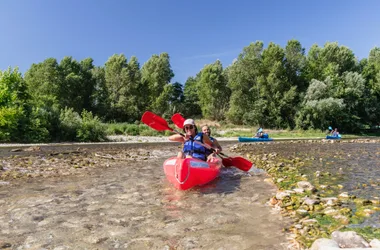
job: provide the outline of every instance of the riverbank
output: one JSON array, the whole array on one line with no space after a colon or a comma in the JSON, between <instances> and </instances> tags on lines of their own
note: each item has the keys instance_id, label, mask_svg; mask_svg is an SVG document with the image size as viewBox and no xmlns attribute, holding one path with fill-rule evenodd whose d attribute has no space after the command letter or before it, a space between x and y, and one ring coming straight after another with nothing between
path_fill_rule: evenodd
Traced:
<instances>
[{"instance_id":1,"label":"riverbank","mask_svg":"<svg viewBox=\"0 0 380 250\"><path fill-rule=\"evenodd\" d=\"M167 136L136 136L116 135L108 136L109 141L103 142L71 142L49 143L0 143L0 147L24 147L47 146L59 146L82 145L90 145L97 144L101 145L116 144L121 144L150 143L170 143ZM325 140L325 137L282 137L278 138L274 138L274 142L279 141L287 141L310 140ZM223 142L234 142L238 143L238 137L217 137L218 141ZM380 137L372 136L365 136L367 137L347 138L343 137L341 140L366 139L380 139Z\"/></svg>"},{"instance_id":2,"label":"riverbank","mask_svg":"<svg viewBox=\"0 0 380 250\"><path fill-rule=\"evenodd\" d=\"M232 150L254 161L257 168L263 169L272 177L268 180L276 185L279 190L268 202L276 211L294 220L294 224L288 228L289 238L293 239L294 245L301 249L306 249L316 242L312 249L325 249L329 246L346 247L366 248L379 246L380 232L380 224L378 220L380 215L380 159L379 155L380 149L380 139L359 139L335 141L321 140L296 141L283 143L263 144L254 143L236 144ZM317 240L321 238L330 239L327 241Z\"/></svg>"}]
</instances>

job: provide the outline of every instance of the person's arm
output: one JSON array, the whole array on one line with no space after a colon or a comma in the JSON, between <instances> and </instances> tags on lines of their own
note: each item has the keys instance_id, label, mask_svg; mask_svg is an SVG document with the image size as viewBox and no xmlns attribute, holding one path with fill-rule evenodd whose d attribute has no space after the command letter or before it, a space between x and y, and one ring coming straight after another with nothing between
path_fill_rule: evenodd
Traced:
<instances>
[{"instance_id":1,"label":"person's arm","mask_svg":"<svg viewBox=\"0 0 380 250\"><path fill-rule=\"evenodd\" d=\"M216 139L214 137L214 142L213 143L215 148L219 149L219 151L222 151L222 148Z\"/></svg>"},{"instance_id":2,"label":"person's arm","mask_svg":"<svg viewBox=\"0 0 380 250\"><path fill-rule=\"evenodd\" d=\"M216 150L216 153L218 153L221 151L217 146L215 149L215 144L211 141L208 135L204 134L203 135L203 142L208 145L212 147Z\"/></svg>"},{"instance_id":3,"label":"person's arm","mask_svg":"<svg viewBox=\"0 0 380 250\"><path fill-rule=\"evenodd\" d=\"M169 139L170 141L174 141L183 143L185 141L183 136L182 136L178 134L176 134L169 136L168 140Z\"/></svg>"},{"instance_id":4,"label":"person's arm","mask_svg":"<svg viewBox=\"0 0 380 250\"><path fill-rule=\"evenodd\" d=\"M203 133L203 142L208 145L210 146L214 145L213 144L208 135Z\"/></svg>"}]
</instances>

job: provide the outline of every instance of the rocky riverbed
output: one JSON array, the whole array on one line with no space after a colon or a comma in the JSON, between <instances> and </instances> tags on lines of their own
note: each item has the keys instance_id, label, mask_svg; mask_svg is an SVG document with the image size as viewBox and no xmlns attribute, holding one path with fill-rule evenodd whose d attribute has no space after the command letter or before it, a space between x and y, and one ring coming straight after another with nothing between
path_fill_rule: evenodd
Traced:
<instances>
[{"instance_id":1,"label":"rocky riverbed","mask_svg":"<svg viewBox=\"0 0 380 250\"><path fill-rule=\"evenodd\" d=\"M175 190L166 180L161 166L165 159L176 154L179 145L174 143L154 143L124 144L110 144L34 146L1 147L0 152L1 172L0 197L0 248L5 249L173 249L287 249L288 243L284 229L290 226L290 221L272 209L266 203L277 191L274 185L264 181L268 176L249 174L233 168L223 170L219 178L206 186L183 192ZM227 150L229 144L223 144Z\"/></svg>"},{"instance_id":2,"label":"rocky riverbed","mask_svg":"<svg viewBox=\"0 0 380 250\"><path fill-rule=\"evenodd\" d=\"M161 163L167 158L176 154L179 144L166 142L166 138L154 138L151 144L147 138L133 139L110 144L1 145L0 150L0 207L3 212L0 216L0 248L9 249L212 249L320 249L379 247L379 191L380 186L379 159L379 140L347 140L341 141L311 140L241 144L226 141L222 142L227 154L236 154L251 159L257 166L249 174L232 168L223 170L220 177L209 185L184 192L177 191L166 182Z\"/></svg>"},{"instance_id":3,"label":"rocky riverbed","mask_svg":"<svg viewBox=\"0 0 380 250\"><path fill-rule=\"evenodd\" d=\"M294 246L301 249L309 247L315 250L319 249L356 248L379 247L380 231L380 149L379 140L371 139L360 140L330 141L326 140L292 141L284 143L261 144L255 143L235 145L232 150L244 155L256 163L257 167L266 170L271 176L271 181L278 186L279 190L269 201L273 208L279 211L285 216L294 219L294 224L288 228L289 234L294 240Z\"/></svg>"}]
</instances>

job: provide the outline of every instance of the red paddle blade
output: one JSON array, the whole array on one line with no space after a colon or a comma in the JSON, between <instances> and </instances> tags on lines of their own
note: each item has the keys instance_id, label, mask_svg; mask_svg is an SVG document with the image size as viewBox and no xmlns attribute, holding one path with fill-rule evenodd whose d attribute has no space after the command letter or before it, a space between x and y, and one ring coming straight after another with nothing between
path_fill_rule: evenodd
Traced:
<instances>
[{"instance_id":1,"label":"red paddle blade","mask_svg":"<svg viewBox=\"0 0 380 250\"><path fill-rule=\"evenodd\" d=\"M224 166L233 166L238 168L243 171L249 171L253 164L253 163L242 157L229 157L227 158L223 158L222 162Z\"/></svg>"},{"instance_id":2,"label":"red paddle blade","mask_svg":"<svg viewBox=\"0 0 380 250\"><path fill-rule=\"evenodd\" d=\"M150 127L158 131L162 131L166 130L173 131L173 129L169 127L167 122L166 121L166 120L150 111L146 111L143 115L141 119L141 121Z\"/></svg>"},{"instance_id":3,"label":"red paddle blade","mask_svg":"<svg viewBox=\"0 0 380 250\"><path fill-rule=\"evenodd\" d=\"M175 125L179 128L183 129L183 126L185 119L180 113L178 113L174 114L171 118L171 119Z\"/></svg>"},{"instance_id":4,"label":"red paddle blade","mask_svg":"<svg viewBox=\"0 0 380 250\"><path fill-rule=\"evenodd\" d=\"M225 167L229 167L233 166L232 160L229 158L222 158L222 162Z\"/></svg>"}]
</instances>

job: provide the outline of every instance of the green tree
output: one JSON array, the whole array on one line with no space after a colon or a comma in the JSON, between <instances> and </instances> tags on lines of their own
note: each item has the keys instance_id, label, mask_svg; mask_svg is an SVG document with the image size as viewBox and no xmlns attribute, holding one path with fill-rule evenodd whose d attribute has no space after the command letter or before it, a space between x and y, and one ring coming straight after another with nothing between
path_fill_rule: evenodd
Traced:
<instances>
[{"instance_id":1,"label":"green tree","mask_svg":"<svg viewBox=\"0 0 380 250\"><path fill-rule=\"evenodd\" d=\"M339 118L343 113L345 106L343 99L336 98L332 97L334 90L332 85L332 81L328 81L324 82L313 79L310 84L308 88L302 104L301 108L298 112L296 121L297 127L304 129L310 128L323 130L331 125L335 125L339 124Z\"/></svg>"},{"instance_id":2,"label":"green tree","mask_svg":"<svg viewBox=\"0 0 380 250\"><path fill-rule=\"evenodd\" d=\"M306 91L307 85L306 79L305 79L303 74L306 63L305 50L299 41L292 39L294 40L289 40L285 48L285 59L284 64L286 72L287 78L293 85L297 87L298 92L302 92Z\"/></svg>"},{"instance_id":3,"label":"green tree","mask_svg":"<svg viewBox=\"0 0 380 250\"><path fill-rule=\"evenodd\" d=\"M295 126L294 118L299 100L298 97L297 86L303 87L303 80L300 71L302 67L303 50L297 41L289 41L287 51L272 42L264 50L262 43L251 44L248 48L245 49L246 54L240 55L237 61L229 70L229 85L233 91L231 99L231 108L229 112L229 118L233 117L232 110L238 114L234 119L240 119L244 124L257 125L268 127L285 128ZM285 58L288 53L289 59Z\"/></svg>"},{"instance_id":4,"label":"green tree","mask_svg":"<svg viewBox=\"0 0 380 250\"><path fill-rule=\"evenodd\" d=\"M111 107L108 90L105 78L105 68L103 67L94 67L91 72L94 79L95 83L94 91L91 98L92 102L91 106L92 106L95 114L105 119L108 117Z\"/></svg>"},{"instance_id":5,"label":"green tree","mask_svg":"<svg viewBox=\"0 0 380 250\"><path fill-rule=\"evenodd\" d=\"M163 91L155 101L157 107L154 111L160 114L165 118L171 119L170 118L172 114L180 111L180 103L183 98L182 89L181 85L177 82L173 84L169 84L165 85Z\"/></svg>"},{"instance_id":6,"label":"green tree","mask_svg":"<svg viewBox=\"0 0 380 250\"><path fill-rule=\"evenodd\" d=\"M26 129L26 126L28 122L28 108L27 103L28 99L28 95L26 91L26 85L23 79L21 73L16 69L9 68L4 71L0 71L0 141L22 141L23 133Z\"/></svg>"},{"instance_id":7,"label":"green tree","mask_svg":"<svg viewBox=\"0 0 380 250\"><path fill-rule=\"evenodd\" d=\"M169 84L174 74L171 68L169 55L166 53L162 53L159 55L154 55L142 66L141 71L143 86L147 86L148 90L148 94L147 96L149 103L148 109L158 113L162 112L162 106L164 101L164 97L168 95L169 92L168 87L164 87ZM165 100L168 102L170 100Z\"/></svg>"},{"instance_id":8,"label":"green tree","mask_svg":"<svg viewBox=\"0 0 380 250\"><path fill-rule=\"evenodd\" d=\"M148 92L148 88L146 84L142 80L140 65L136 56L132 56L128 64L128 78L127 76L128 82L129 92L127 107L128 105L127 114L130 122L140 119L143 113L148 105L148 100L146 97L146 93Z\"/></svg>"},{"instance_id":9,"label":"green tree","mask_svg":"<svg viewBox=\"0 0 380 250\"><path fill-rule=\"evenodd\" d=\"M182 112L184 103L184 94L182 85L178 82L174 82L176 83L171 84L171 94L169 97L169 113L172 114L179 112Z\"/></svg>"},{"instance_id":10,"label":"green tree","mask_svg":"<svg viewBox=\"0 0 380 250\"><path fill-rule=\"evenodd\" d=\"M81 112L83 109L90 110L92 109L92 98L95 87L95 80L92 76L92 70L94 67L93 63L93 59L89 58L85 59L80 62L76 61L71 57L64 57L61 61L59 65L59 71L61 75L61 81L58 81L59 87L59 93L57 97L60 103L61 107L71 107L77 112Z\"/></svg>"},{"instance_id":11,"label":"green tree","mask_svg":"<svg viewBox=\"0 0 380 250\"><path fill-rule=\"evenodd\" d=\"M51 139L55 140L59 138L59 121L60 109L61 107L59 102L60 88L62 80L59 66L55 58L49 58L38 64L32 64L29 70L25 74L25 79L27 86L27 90L31 97L31 104L33 107L33 115L36 121L48 131Z\"/></svg>"},{"instance_id":12,"label":"green tree","mask_svg":"<svg viewBox=\"0 0 380 250\"><path fill-rule=\"evenodd\" d=\"M259 41L251 44L243 49L242 53L240 53L237 59L228 69L228 86L231 90L231 93L229 109L227 115L228 120L236 124L241 124L244 122L243 117L251 111L255 101L260 95L260 87L258 82L261 75L262 65L263 42ZM260 119L259 117L254 119Z\"/></svg>"},{"instance_id":13,"label":"green tree","mask_svg":"<svg viewBox=\"0 0 380 250\"><path fill-rule=\"evenodd\" d=\"M199 98L197 88L197 78L191 77L189 77L185 83L183 93L184 91L184 98L183 103L184 101L184 106L182 111L184 116L187 117L192 117L201 115L202 113L201 109L199 105Z\"/></svg>"},{"instance_id":14,"label":"green tree","mask_svg":"<svg viewBox=\"0 0 380 250\"><path fill-rule=\"evenodd\" d=\"M364 114L362 115L367 124L374 125L378 125L380 118L380 47L375 47L370 51L369 55L368 60L362 60L361 64L363 68L362 74L366 81L365 84L364 103L365 101L363 112Z\"/></svg>"},{"instance_id":15,"label":"green tree","mask_svg":"<svg viewBox=\"0 0 380 250\"><path fill-rule=\"evenodd\" d=\"M324 80L329 76L334 82L334 79L341 76L344 72L349 71L355 72L359 70L359 64L353 52L348 48L344 46L339 46L337 42L327 42L322 49L315 44L311 47L308 53L305 71L305 76L308 81L310 81L313 79L320 80Z\"/></svg>"},{"instance_id":16,"label":"green tree","mask_svg":"<svg viewBox=\"0 0 380 250\"><path fill-rule=\"evenodd\" d=\"M227 86L227 82L226 77L223 73L223 67L220 61L218 59L215 63L207 65L201 70L199 81L197 83L199 102L204 117L211 119L219 120L224 119L224 115L228 107L230 94L230 90Z\"/></svg>"},{"instance_id":17,"label":"green tree","mask_svg":"<svg viewBox=\"0 0 380 250\"><path fill-rule=\"evenodd\" d=\"M109 58L105 65L105 87L100 89L104 90L104 93L108 93L108 103L110 110L107 120L134 122L135 120L139 120L149 100L147 97L148 88L146 83L142 81L142 78L139 64L136 57L132 57L128 63L125 56L122 54L120 55L114 55Z\"/></svg>"},{"instance_id":18,"label":"green tree","mask_svg":"<svg viewBox=\"0 0 380 250\"><path fill-rule=\"evenodd\" d=\"M32 64L29 70L25 74L25 80L27 84L28 92L31 96L33 101L34 106L41 107L51 107L55 105L60 105L57 98L60 94L61 76L58 63L56 59L52 58L48 58L41 63L36 64Z\"/></svg>"}]
</instances>

